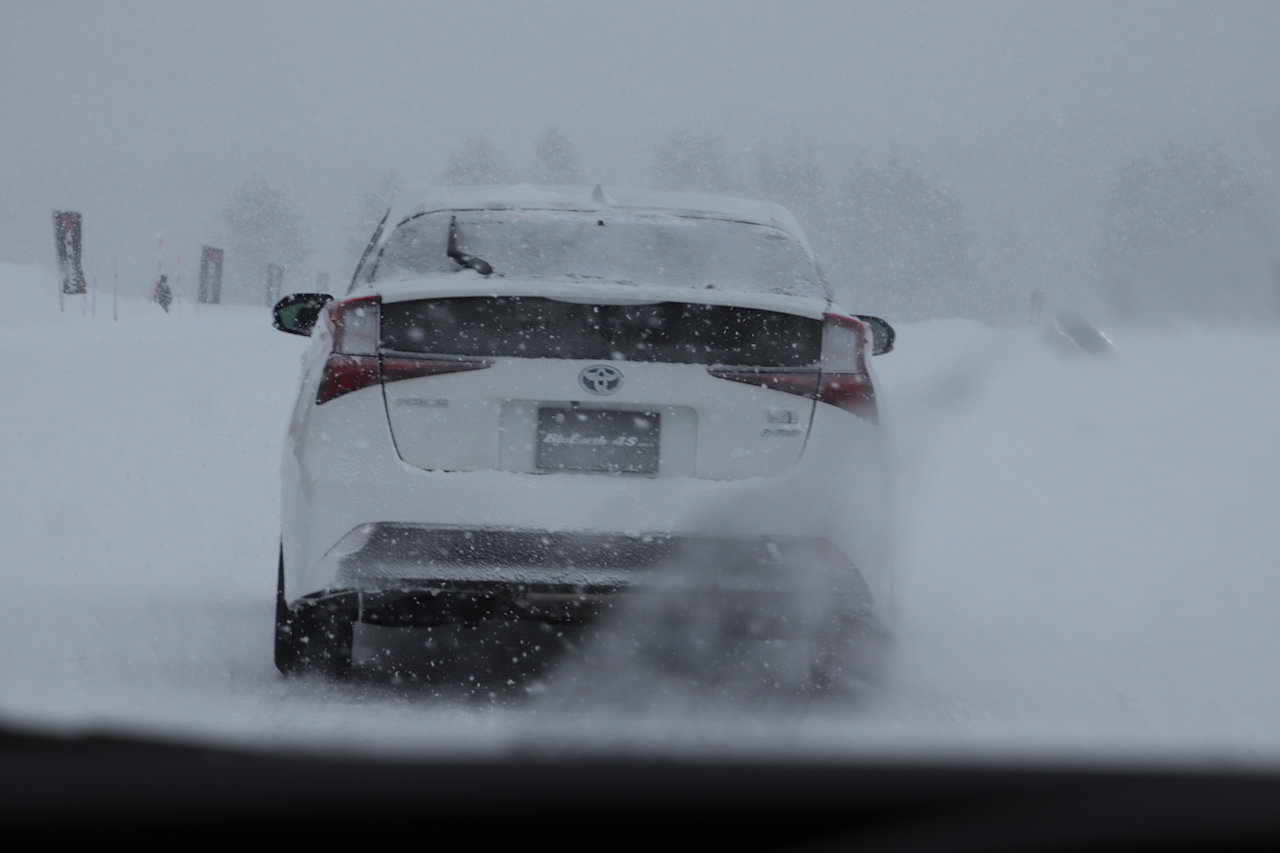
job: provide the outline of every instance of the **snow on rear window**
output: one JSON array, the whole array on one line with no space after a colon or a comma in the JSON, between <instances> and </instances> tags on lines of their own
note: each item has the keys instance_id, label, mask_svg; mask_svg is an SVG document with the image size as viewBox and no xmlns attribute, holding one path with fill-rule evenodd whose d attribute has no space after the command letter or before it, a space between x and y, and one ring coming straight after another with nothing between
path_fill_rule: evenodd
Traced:
<instances>
[{"instance_id":1,"label":"snow on rear window","mask_svg":"<svg viewBox=\"0 0 1280 853\"><path fill-rule=\"evenodd\" d=\"M540 279L575 279L599 283L669 285L825 298L825 290L811 259L796 240L777 228L757 224L663 214L529 210L482 210L423 213L399 225L381 252L373 277L374 281L457 273L463 267L447 256L450 218L457 216L457 249L489 263L495 276Z\"/></svg>"}]
</instances>

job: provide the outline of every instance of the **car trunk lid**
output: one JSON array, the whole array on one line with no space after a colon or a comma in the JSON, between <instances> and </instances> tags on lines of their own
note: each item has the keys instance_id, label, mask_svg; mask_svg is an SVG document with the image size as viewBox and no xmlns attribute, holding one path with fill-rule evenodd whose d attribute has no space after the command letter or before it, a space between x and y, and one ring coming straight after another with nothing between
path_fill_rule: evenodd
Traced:
<instances>
[{"instance_id":1,"label":"car trunk lid","mask_svg":"<svg viewBox=\"0 0 1280 853\"><path fill-rule=\"evenodd\" d=\"M690 299L649 301L596 295L457 294L383 302L381 313L381 345L386 411L398 452L405 463L431 470L480 470L726 479L782 473L798 462L815 401L766 383L743 382L742 374L815 376L821 360L824 321L820 317L752 305Z\"/></svg>"}]
</instances>

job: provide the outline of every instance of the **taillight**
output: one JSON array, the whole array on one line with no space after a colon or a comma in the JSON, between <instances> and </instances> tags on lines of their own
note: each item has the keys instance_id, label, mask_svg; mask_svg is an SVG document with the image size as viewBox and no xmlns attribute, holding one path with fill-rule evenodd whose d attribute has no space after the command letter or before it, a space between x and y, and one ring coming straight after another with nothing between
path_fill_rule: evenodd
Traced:
<instances>
[{"instance_id":1,"label":"taillight","mask_svg":"<svg viewBox=\"0 0 1280 853\"><path fill-rule=\"evenodd\" d=\"M329 304L325 316L333 341L333 350L326 362L316 398L316 404L322 404L345 394L379 383L487 368L492 362L380 356L378 352L380 313L380 296L370 296Z\"/></svg>"},{"instance_id":2,"label":"taillight","mask_svg":"<svg viewBox=\"0 0 1280 853\"><path fill-rule=\"evenodd\" d=\"M316 398L317 405L379 382L378 345L380 314L380 296L371 296L330 303L325 310L324 317L332 338L332 351L326 362Z\"/></svg>"},{"instance_id":3,"label":"taillight","mask_svg":"<svg viewBox=\"0 0 1280 853\"><path fill-rule=\"evenodd\" d=\"M332 335L333 343L333 352L348 355L359 355L376 356L378 352L380 313L380 296L375 295L331 303L326 310L325 317Z\"/></svg>"},{"instance_id":4,"label":"taillight","mask_svg":"<svg viewBox=\"0 0 1280 853\"><path fill-rule=\"evenodd\" d=\"M872 383L866 374L828 374L824 372L822 376L821 385L817 400L851 412L873 423L878 423L878 412Z\"/></svg>"},{"instance_id":5,"label":"taillight","mask_svg":"<svg viewBox=\"0 0 1280 853\"><path fill-rule=\"evenodd\" d=\"M825 314L824 321L821 373L822 378L817 400L851 412L874 423L878 423L878 409L876 404L874 388L866 368L872 337L871 328L864 322L855 318L834 314Z\"/></svg>"},{"instance_id":6,"label":"taillight","mask_svg":"<svg viewBox=\"0 0 1280 853\"><path fill-rule=\"evenodd\" d=\"M873 383L865 368L867 349L872 334L866 324L856 319L828 313L824 318L822 356L819 368L785 369L772 368L746 369L712 368L708 371L712 376L794 394L838 407L875 423L879 422Z\"/></svg>"},{"instance_id":7,"label":"taillight","mask_svg":"<svg viewBox=\"0 0 1280 853\"><path fill-rule=\"evenodd\" d=\"M379 382L378 356L351 356L333 352L326 361L321 382L317 391L316 404L322 404L343 395L369 386Z\"/></svg>"}]
</instances>

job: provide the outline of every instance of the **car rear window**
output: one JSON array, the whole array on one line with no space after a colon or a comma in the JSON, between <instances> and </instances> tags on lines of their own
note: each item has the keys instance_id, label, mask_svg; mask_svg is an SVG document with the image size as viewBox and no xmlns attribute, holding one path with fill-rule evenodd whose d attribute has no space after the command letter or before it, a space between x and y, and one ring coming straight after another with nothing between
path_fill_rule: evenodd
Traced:
<instances>
[{"instance_id":1,"label":"car rear window","mask_svg":"<svg viewBox=\"0 0 1280 853\"><path fill-rule=\"evenodd\" d=\"M827 292L814 263L802 244L778 228L752 223L661 213L542 210L503 210L441 211L415 215L399 224L380 253L371 277L376 281L413 277L457 274L463 268L447 254L450 221L455 223L458 250L490 264L494 276L541 280L576 280L601 284L686 286L691 288L757 292L824 298Z\"/></svg>"},{"instance_id":2,"label":"car rear window","mask_svg":"<svg viewBox=\"0 0 1280 853\"><path fill-rule=\"evenodd\" d=\"M382 304L382 348L399 352L467 356L581 359L784 367L807 366L818 362L821 349L822 321L785 313L731 306L676 302L635 305L588 304L533 297L455 297Z\"/></svg>"}]
</instances>

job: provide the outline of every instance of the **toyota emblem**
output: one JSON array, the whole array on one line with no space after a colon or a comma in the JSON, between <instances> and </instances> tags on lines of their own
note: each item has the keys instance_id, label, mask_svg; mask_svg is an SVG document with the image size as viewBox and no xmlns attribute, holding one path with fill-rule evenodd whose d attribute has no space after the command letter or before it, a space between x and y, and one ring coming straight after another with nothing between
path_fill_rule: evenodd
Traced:
<instances>
[{"instance_id":1,"label":"toyota emblem","mask_svg":"<svg viewBox=\"0 0 1280 853\"><path fill-rule=\"evenodd\" d=\"M621 386L623 378L622 373L616 368L605 365L596 365L585 368L581 371L578 378L579 385L589 393L598 396L604 396L612 394Z\"/></svg>"}]
</instances>

